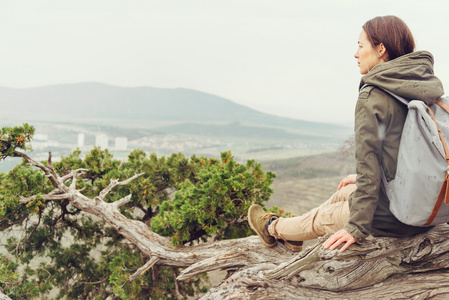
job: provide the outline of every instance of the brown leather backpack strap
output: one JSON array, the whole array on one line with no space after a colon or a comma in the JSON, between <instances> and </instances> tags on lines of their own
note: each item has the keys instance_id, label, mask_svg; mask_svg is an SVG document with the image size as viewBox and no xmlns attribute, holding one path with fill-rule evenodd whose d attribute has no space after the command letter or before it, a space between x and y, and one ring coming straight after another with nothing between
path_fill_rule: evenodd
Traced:
<instances>
[{"instance_id":1,"label":"brown leather backpack strap","mask_svg":"<svg viewBox=\"0 0 449 300\"><path fill-rule=\"evenodd\" d=\"M440 192L436 201L434 207L430 216L426 223L424 225L428 226L432 223L436 216L445 198L446 198L446 201L449 197L449 179L448 181L449 174L446 174L446 176L441 188Z\"/></svg>"},{"instance_id":2,"label":"brown leather backpack strap","mask_svg":"<svg viewBox=\"0 0 449 300\"><path fill-rule=\"evenodd\" d=\"M449 177L447 181L446 179L446 189L445 204L448 205L449 205ZM449 172L448 174L447 177L449 174ZM444 182L443 183L444 185Z\"/></svg>"},{"instance_id":3,"label":"brown leather backpack strap","mask_svg":"<svg viewBox=\"0 0 449 300\"><path fill-rule=\"evenodd\" d=\"M443 138L441 134L441 132L437 125L438 130L440 138L442 142L444 149L446 157L446 159L448 163L447 176L449 176L449 166L448 149L447 145ZM449 113L449 105L447 104L441 100L437 100L437 102L436 103L448 113ZM449 205L449 181L448 179L448 183L445 202L446 205ZM432 117L436 124L436 121L432 112Z\"/></svg>"},{"instance_id":4,"label":"brown leather backpack strap","mask_svg":"<svg viewBox=\"0 0 449 300\"><path fill-rule=\"evenodd\" d=\"M439 128L433 113L431 109L427 106L428 111L434 122L437 128L440 140L441 140L444 150L448 168L446 174L446 175L441 188L433 209L431 214L425 225L430 225L435 218L444 200L446 205L449 205L449 150L447 145L445 141ZM440 100L438 100L437 103L439 105L445 110L449 113L449 106Z\"/></svg>"},{"instance_id":5,"label":"brown leather backpack strap","mask_svg":"<svg viewBox=\"0 0 449 300\"><path fill-rule=\"evenodd\" d=\"M443 146L448 167L448 173L449 171L449 150L447 145L442 135L440 128L439 128L434 115L431 109L426 104L426 106L431 117L434 122L438 132L440 140L441 140ZM437 102L441 107L446 110L445 105L448 109L449 109L449 105L446 104L440 100L437 101ZM447 111L449 114L449 110ZM441 104L439 103L438 102L441 102ZM443 104L444 106L441 106Z\"/></svg>"},{"instance_id":6,"label":"brown leather backpack strap","mask_svg":"<svg viewBox=\"0 0 449 300\"><path fill-rule=\"evenodd\" d=\"M445 110L445 111L449 113L449 105L442 101L441 100L437 100L436 103L437 104Z\"/></svg>"}]
</instances>

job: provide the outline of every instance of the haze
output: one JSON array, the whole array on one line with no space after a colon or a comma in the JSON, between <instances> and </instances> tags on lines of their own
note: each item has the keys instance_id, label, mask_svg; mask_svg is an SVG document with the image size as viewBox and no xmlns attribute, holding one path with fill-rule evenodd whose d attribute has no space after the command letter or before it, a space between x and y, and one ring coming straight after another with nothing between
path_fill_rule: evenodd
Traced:
<instances>
[{"instance_id":1,"label":"haze","mask_svg":"<svg viewBox=\"0 0 449 300\"><path fill-rule=\"evenodd\" d=\"M372 17L391 14L399 16L407 23L414 34L418 50L424 49L432 52L435 58L435 72L449 90L449 17L449 1L363 1L357 0L335 1L330 0L314 1L261 0L195 1L124 1L114 0L102 1L82 0L72 1L42 0L4 1L0 1L0 86L22 88L65 83L98 82L122 86L147 86L161 88L185 88L198 90L220 96L263 112L302 120L348 124L352 122L360 75L353 55L356 49L358 35L364 22Z\"/></svg>"}]
</instances>

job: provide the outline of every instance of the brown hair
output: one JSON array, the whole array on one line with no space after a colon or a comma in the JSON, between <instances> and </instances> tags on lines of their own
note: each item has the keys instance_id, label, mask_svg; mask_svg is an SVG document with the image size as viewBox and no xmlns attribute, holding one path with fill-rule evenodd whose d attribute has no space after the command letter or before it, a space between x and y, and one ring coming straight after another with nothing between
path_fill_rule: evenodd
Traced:
<instances>
[{"instance_id":1,"label":"brown hair","mask_svg":"<svg viewBox=\"0 0 449 300\"><path fill-rule=\"evenodd\" d=\"M412 34L405 22L395 16L384 16L382 17L376 17L366 22L362 27L366 33L373 47L378 45L381 43L385 46L389 60L392 60L403 55L414 52L415 42Z\"/></svg>"}]
</instances>

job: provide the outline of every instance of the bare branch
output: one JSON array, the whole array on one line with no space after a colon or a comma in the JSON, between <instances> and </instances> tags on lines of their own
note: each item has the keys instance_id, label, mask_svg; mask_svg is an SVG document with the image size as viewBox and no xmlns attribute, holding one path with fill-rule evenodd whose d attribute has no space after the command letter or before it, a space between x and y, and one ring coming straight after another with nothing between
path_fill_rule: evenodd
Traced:
<instances>
[{"instance_id":1,"label":"bare branch","mask_svg":"<svg viewBox=\"0 0 449 300\"><path fill-rule=\"evenodd\" d=\"M130 276L129 281L133 281L136 279L152 267L159 261L159 258L155 256L153 256L147 263L137 270L134 274Z\"/></svg>"},{"instance_id":2,"label":"bare branch","mask_svg":"<svg viewBox=\"0 0 449 300\"><path fill-rule=\"evenodd\" d=\"M85 172L89 171L89 169L80 168L80 169L73 170L67 174L61 177L60 178L61 182L63 182L63 183L72 178L74 178L75 183L76 182L75 178L77 179L79 176L85 174Z\"/></svg>"},{"instance_id":3,"label":"bare branch","mask_svg":"<svg viewBox=\"0 0 449 300\"><path fill-rule=\"evenodd\" d=\"M129 194L129 195L125 197L120 199L120 200L113 202L115 208L117 208L117 209L122 206L125 205L130 202L132 195L133 194Z\"/></svg>"},{"instance_id":4,"label":"bare branch","mask_svg":"<svg viewBox=\"0 0 449 300\"><path fill-rule=\"evenodd\" d=\"M179 288L179 284L177 280L174 281L175 287L175 292L177 296L178 299L184 299L186 298L183 294ZM177 277L179 276L179 272L178 269L175 269L174 272L175 272L175 276Z\"/></svg>"},{"instance_id":5,"label":"bare branch","mask_svg":"<svg viewBox=\"0 0 449 300\"><path fill-rule=\"evenodd\" d=\"M111 180L111 182L106 188L101 191L99 196L95 197L98 198L104 201L105 196L117 186L122 186L126 185L133 180L143 175L145 173L139 173L141 174L136 174L133 176L124 181L121 182L117 180Z\"/></svg>"},{"instance_id":6,"label":"bare branch","mask_svg":"<svg viewBox=\"0 0 449 300\"><path fill-rule=\"evenodd\" d=\"M49 151L48 164L49 168L50 168L54 170L54 168L52 162L52 156L51 151Z\"/></svg>"},{"instance_id":7,"label":"bare branch","mask_svg":"<svg viewBox=\"0 0 449 300\"><path fill-rule=\"evenodd\" d=\"M246 249L239 248L237 249L232 249L226 252L218 254L217 256L206 259L194 264L182 271L180 275L177 278L177 280L184 280L203 273L215 270L222 269L227 269L235 267L240 267L248 265L252 261L248 258L253 254ZM204 270L207 269L207 271Z\"/></svg>"},{"instance_id":8,"label":"bare branch","mask_svg":"<svg viewBox=\"0 0 449 300\"><path fill-rule=\"evenodd\" d=\"M320 241L312 247L308 247L305 251L300 252L296 257L289 261L280 264L275 268L271 270L264 272L260 274L262 278L271 279L278 279L284 277L289 278L299 273L304 270L309 269L313 267L314 263L320 260L320 252L324 251L321 246L322 242L321 238ZM338 252L336 251L329 253L335 254Z\"/></svg>"},{"instance_id":9,"label":"bare branch","mask_svg":"<svg viewBox=\"0 0 449 300\"><path fill-rule=\"evenodd\" d=\"M65 193L61 194L56 194L58 195L50 194L46 194L40 196L46 201L57 200L62 200L69 199L71 194ZM36 199L37 197L35 194L34 196L28 197L24 198L26 197L19 196L20 198L19 203L21 204L25 204L30 202Z\"/></svg>"},{"instance_id":10,"label":"bare branch","mask_svg":"<svg viewBox=\"0 0 449 300\"><path fill-rule=\"evenodd\" d=\"M70 188L71 190L75 190L76 186L76 184L78 176L78 172L76 170L71 172L73 174L72 183L70 184Z\"/></svg>"},{"instance_id":11,"label":"bare branch","mask_svg":"<svg viewBox=\"0 0 449 300\"><path fill-rule=\"evenodd\" d=\"M48 177L52 183L54 187L61 188L59 180L60 180L60 177L55 173L54 169L46 166L41 163L34 160L26 154L18 151L14 151L14 156L21 157L24 159L33 166L35 166L39 168L44 171L46 177Z\"/></svg>"},{"instance_id":12,"label":"bare branch","mask_svg":"<svg viewBox=\"0 0 449 300\"><path fill-rule=\"evenodd\" d=\"M100 192L99 196L95 197L98 198L104 201L105 196L117 186L118 186L119 181L115 179L116 180L111 180L110 184Z\"/></svg>"},{"instance_id":13,"label":"bare branch","mask_svg":"<svg viewBox=\"0 0 449 300\"><path fill-rule=\"evenodd\" d=\"M21 157L27 161L33 166L34 166L38 167L44 171L47 171L48 169L48 167L47 167L41 163L35 161L26 154L18 151L14 151L14 156Z\"/></svg>"}]
</instances>

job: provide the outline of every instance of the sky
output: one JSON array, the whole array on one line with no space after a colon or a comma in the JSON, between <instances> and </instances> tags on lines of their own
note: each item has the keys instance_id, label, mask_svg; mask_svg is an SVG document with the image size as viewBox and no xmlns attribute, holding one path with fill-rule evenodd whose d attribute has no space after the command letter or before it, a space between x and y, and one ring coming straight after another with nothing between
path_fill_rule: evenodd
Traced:
<instances>
[{"instance_id":1,"label":"sky","mask_svg":"<svg viewBox=\"0 0 449 300\"><path fill-rule=\"evenodd\" d=\"M148 86L158 88L186 88L213 94L260 111L280 116L303 120L343 124L352 124L354 117L354 110L361 76L354 56L361 27L367 20L380 15L397 15L405 21L414 35L418 50L429 50L435 57L435 73L449 89L449 0L368 0L191 0L0 0L0 86L18 88L85 82L98 82L126 87Z\"/></svg>"}]
</instances>

